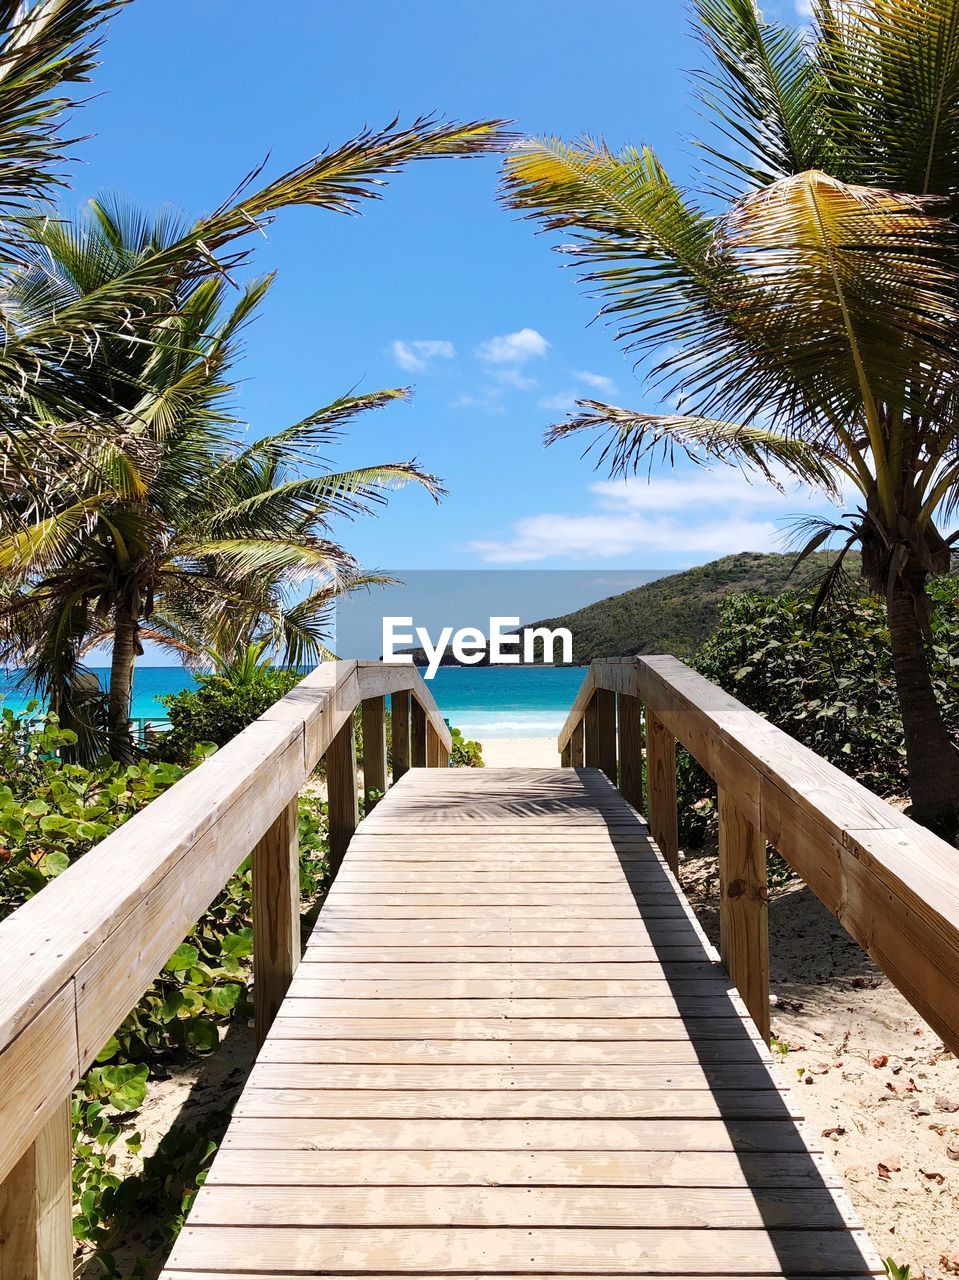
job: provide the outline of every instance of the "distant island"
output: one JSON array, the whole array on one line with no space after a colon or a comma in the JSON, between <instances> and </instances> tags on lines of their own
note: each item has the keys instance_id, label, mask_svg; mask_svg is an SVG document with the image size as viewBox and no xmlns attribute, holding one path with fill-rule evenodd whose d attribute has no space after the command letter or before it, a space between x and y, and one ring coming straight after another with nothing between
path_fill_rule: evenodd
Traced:
<instances>
[{"instance_id":1,"label":"distant island","mask_svg":"<svg viewBox=\"0 0 959 1280\"><path fill-rule=\"evenodd\" d=\"M670 653L688 660L716 628L721 601L730 593L755 593L771 595L816 584L835 555L828 551L811 554L793 574L796 554L746 552L730 555L701 566L667 576L564 615L524 623L524 627L568 628L573 634L573 665L586 665L594 658L649 653ZM410 650L418 666L427 663L422 648ZM858 557L847 556L847 568L852 575L858 571ZM442 665L461 665L449 654Z\"/></svg>"}]
</instances>

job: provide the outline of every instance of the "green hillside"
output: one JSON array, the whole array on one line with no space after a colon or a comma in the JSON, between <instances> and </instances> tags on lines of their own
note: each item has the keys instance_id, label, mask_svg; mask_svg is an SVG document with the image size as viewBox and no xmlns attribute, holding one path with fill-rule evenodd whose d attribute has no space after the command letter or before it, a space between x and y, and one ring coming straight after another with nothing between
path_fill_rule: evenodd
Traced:
<instances>
[{"instance_id":1,"label":"green hillside","mask_svg":"<svg viewBox=\"0 0 959 1280\"><path fill-rule=\"evenodd\" d=\"M723 558L658 580L627 592L597 602L572 613L526 625L570 628L573 636L575 663L584 664L596 657L629 655L639 653L670 653L688 659L715 628L721 600L730 593L749 592L772 594L817 583L834 555L824 551L809 557L790 578L795 554L766 554L745 552ZM851 574L858 571L858 557L848 556L846 565Z\"/></svg>"}]
</instances>

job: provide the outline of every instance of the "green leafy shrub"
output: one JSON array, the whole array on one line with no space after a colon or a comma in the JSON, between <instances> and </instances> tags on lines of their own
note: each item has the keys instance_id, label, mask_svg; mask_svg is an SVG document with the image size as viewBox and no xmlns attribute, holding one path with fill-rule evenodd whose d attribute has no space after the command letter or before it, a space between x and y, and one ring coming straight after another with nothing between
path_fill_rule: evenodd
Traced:
<instances>
[{"instance_id":1,"label":"green leafy shrub","mask_svg":"<svg viewBox=\"0 0 959 1280\"><path fill-rule=\"evenodd\" d=\"M882 601L856 591L828 603L813 622L813 592L793 593L770 597L753 594L730 595L722 604L718 628L699 650L694 665L703 675L883 798L907 795L904 740ZM935 606L929 653L937 696L951 731L959 738L959 583L950 577L934 581L931 591ZM715 821L715 783L684 750L678 751L677 766L681 840L692 847L702 843ZM770 858L770 882L783 882L792 874L778 856Z\"/></svg>"},{"instance_id":2,"label":"green leafy shrub","mask_svg":"<svg viewBox=\"0 0 959 1280\"><path fill-rule=\"evenodd\" d=\"M752 595L730 596L723 606L718 629L697 655L696 666L700 672L811 749L883 797L907 793L903 731L897 700L883 601L857 594L830 603L813 623L811 595L785 594L771 598ZM937 696L951 731L959 736L959 586L954 579L941 579L932 587L936 604L929 654Z\"/></svg>"},{"instance_id":3,"label":"green leafy shrub","mask_svg":"<svg viewBox=\"0 0 959 1280\"><path fill-rule=\"evenodd\" d=\"M226 668L197 677L197 688L162 696L160 700L171 723L170 731L157 737L153 751L158 757L182 763L189 759L197 744L206 743L223 746L266 711L304 678L301 671L273 667L264 662L251 671Z\"/></svg>"},{"instance_id":4,"label":"green leafy shrub","mask_svg":"<svg viewBox=\"0 0 959 1280\"><path fill-rule=\"evenodd\" d=\"M0 720L0 917L29 898L95 844L183 776L184 769L173 764L144 761L127 767L104 759L91 767L64 761L58 753L76 743L75 733L60 728L55 715L39 715L39 705L31 702L20 717L4 707Z\"/></svg>"},{"instance_id":5,"label":"green leafy shrub","mask_svg":"<svg viewBox=\"0 0 959 1280\"><path fill-rule=\"evenodd\" d=\"M460 767L481 768L485 766L482 755L482 744L476 741L466 739L459 728L451 728L452 740L451 761L452 767Z\"/></svg>"}]
</instances>

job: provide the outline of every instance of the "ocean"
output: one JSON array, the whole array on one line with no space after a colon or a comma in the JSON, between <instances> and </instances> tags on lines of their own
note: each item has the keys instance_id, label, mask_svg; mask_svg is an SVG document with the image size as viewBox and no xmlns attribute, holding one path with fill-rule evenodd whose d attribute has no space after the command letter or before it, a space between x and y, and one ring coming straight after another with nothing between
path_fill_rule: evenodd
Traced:
<instances>
[{"instance_id":1,"label":"ocean","mask_svg":"<svg viewBox=\"0 0 959 1280\"><path fill-rule=\"evenodd\" d=\"M585 674L585 667L496 667L442 667L428 684L444 716L468 737L480 740L496 738L552 737L560 731ZM178 667L138 667L135 674L132 717L161 723L166 713L157 699L164 694L177 692L194 684L191 674ZM16 675L0 675L0 698L15 711L21 711L29 698L17 685ZM107 670L96 671L101 683L106 685Z\"/></svg>"}]
</instances>

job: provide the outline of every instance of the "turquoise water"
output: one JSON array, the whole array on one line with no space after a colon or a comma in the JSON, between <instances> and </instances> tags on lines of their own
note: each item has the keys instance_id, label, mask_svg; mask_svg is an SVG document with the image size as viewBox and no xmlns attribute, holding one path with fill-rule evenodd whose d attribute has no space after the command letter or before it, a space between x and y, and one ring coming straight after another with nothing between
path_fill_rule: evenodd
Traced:
<instances>
[{"instance_id":1,"label":"turquoise water","mask_svg":"<svg viewBox=\"0 0 959 1280\"><path fill-rule=\"evenodd\" d=\"M562 726L584 676L584 668L508 667L456 668L444 666L428 684L445 718L475 739L554 736ZM157 700L160 695L177 692L194 684L192 676L179 667L138 667L135 675L132 717L161 721L166 713ZM21 710L29 698L16 684L16 676L0 676L0 697L16 711ZM106 685L108 672L99 669L100 683Z\"/></svg>"}]
</instances>

